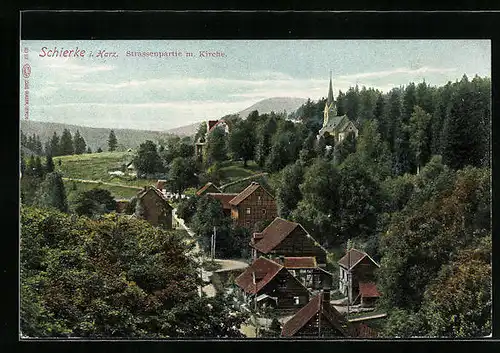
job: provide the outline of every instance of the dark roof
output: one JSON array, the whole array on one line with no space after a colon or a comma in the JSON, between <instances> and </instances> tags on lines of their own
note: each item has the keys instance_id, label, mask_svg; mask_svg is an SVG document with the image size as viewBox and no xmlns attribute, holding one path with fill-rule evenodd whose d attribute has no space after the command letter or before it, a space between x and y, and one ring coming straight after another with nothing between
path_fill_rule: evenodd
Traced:
<instances>
[{"instance_id":1,"label":"dark roof","mask_svg":"<svg viewBox=\"0 0 500 353\"><path fill-rule=\"evenodd\" d=\"M317 266L316 260L315 257L284 257L284 267L288 269L293 269L312 268L316 268Z\"/></svg>"},{"instance_id":2,"label":"dark roof","mask_svg":"<svg viewBox=\"0 0 500 353\"><path fill-rule=\"evenodd\" d=\"M258 183L256 182L252 182L249 186L242 191L232 200L230 202L231 205L236 206L243 201L259 188L261 188L266 192L272 197L272 195L264 188Z\"/></svg>"},{"instance_id":3,"label":"dark roof","mask_svg":"<svg viewBox=\"0 0 500 353\"><path fill-rule=\"evenodd\" d=\"M141 191L137 194L137 198L140 199L146 195L147 193L152 192L156 194L161 200L163 200L168 207L173 208L169 203L165 195L159 190L155 187L154 186L150 186Z\"/></svg>"},{"instance_id":4,"label":"dark roof","mask_svg":"<svg viewBox=\"0 0 500 353\"><path fill-rule=\"evenodd\" d=\"M366 257L368 257L378 268L379 266L369 255L362 251L353 248L351 249L350 249L348 253L341 258L338 262L338 264L347 269L350 267L351 268L355 267L358 263ZM350 266L349 265L349 255L350 257Z\"/></svg>"},{"instance_id":5,"label":"dark roof","mask_svg":"<svg viewBox=\"0 0 500 353\"><path fill-rule=\"evenodd\" d=\"M256 243L252 244L253 247L263 253L266 254L272 250L278 245L294 230L298 227L301 227L300 224L293 222L277 217L261 232L262 235L262 239Z\"/></svg>"},{"instance_id":6,"label":"dark roof","mask_svg":"<svg viewBox=\"0 0 500 353\"><path fill-rule=\"evenodd\" d=\"M220 193L220 191L213 183L209 182L207 182L203 187L198 190L196 194L199 196L201 195L211 187L212 187L219 191Z\"/></svg>"},{"instance_id":7,"label":"dark roof","mask_svg":"<svg viewBox=\"0 0 500 353\"><path fill-rule=\"evenodd\" d=\"M230 200L234 198L237 194L235 193L206 193L207 196L212 197L221 201L224 210L225 209L231 209Z\"/></svg>"},{"instance_id":8,"label":"dark roof","mask_svg":"<svg viewBox=\"0 0 500 353\"><path fill-rule=\"evenodd\" d=\"M361 297L368 298L374 298L382 296L376 287L376 284L372 282L359 282L359 289L361 296Z\"/></svg>"},{"instance_id":9,"label":"dark roof","mask_svg":"<svg viewBox=\"0 0 500 353\"><path fill-rule=\"evenodd\" d=\"M357 325L356 326L356 335L357 337L366 338L373 338L378 336L377 332L372 328L366 325L366 324L361 323Z\"/></svg>"},{"instance_id":10,"label":"dark roof","mask_svg":"<svg viewBox=\"0 0 500 353\"><path fill-rule=\"evenodd\" d=\"M317 314L321 312L331 325L337 329L346 337L353 334L354 332L352 325L347 321L343 315L327 302L322 300L324 294L320 293L314 297L290 319L283 326L281 335L285 337L293 336L302 328Z\"/></svg>"},{"instance_id":11,"label":"dark roof","mask_svg":"<svg viewBox=\"0 0 500 353\"><path fill-rule=\"evenodd\" d=\"M250 294L254 294L257 293L267 285L284 267L277 263L266 258L260 257L253 262L244 272L235 279L235 283L246 292ZM255 272L256 284L253 283L253 274Z\"/></svg>"}]
</instances>

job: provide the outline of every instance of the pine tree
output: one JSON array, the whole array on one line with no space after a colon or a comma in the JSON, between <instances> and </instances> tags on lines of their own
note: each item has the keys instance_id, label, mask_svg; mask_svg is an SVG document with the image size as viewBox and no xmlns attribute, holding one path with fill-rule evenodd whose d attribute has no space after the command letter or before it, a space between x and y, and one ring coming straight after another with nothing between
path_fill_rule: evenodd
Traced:
<instances>
[{"instance_id":1,"label":"pine tree","mask_svg":"<svg viewBox=\"0 0 500 353\"><path fill-rule=\"evenodd\" d=\"M445 164L454 169L461 169L468 165L475 166L481 166L488 151L485 147L483 134L485 133L483 112L481 108L482 104L480 93L476 91L465 75L464 75L451 99L449 112L444 125L443 134L443 159Z\"/></svg>"},{"instance_id":2,"label":"pine tree","mask_svg":"<svg viewBox=\"0 0 500 353\"><path fill-rule=\"evenodd\" d=\"M100 146L97 150L97 154L98 153L104 152L103 151Z\"/></svg>"},{"instance_id":3,"label":"pine tree","mask_svg":"<svg viewBox=\"0 0 500 353\"><path fill-rule=\"evenodd\" d=\"M111 130L109 135L108 142L108 148L110 152L112 152L116 150L117 146L117 139L115 135L114 130Z\"/></svg>"},{"instance_id":4,"label":"pine tree","mask_svg":"<svg viewBox=\"0 0 500 353\"><path fill-rule=\"evenodd\" d=\"M42 207L52 207L57 209L62 212L68 212L68 206L64 184L61 176L58 172L48 173L40 187L38 191L37 189L35 204Z\"/></svg>"},{"instance_id":5,"label":"pine tree","mask_svg":"<svg viewBox=\"0 0 500 353\"><path fill-rule=\"evenodd\" d=\"M50 141L50 151L47 152L47 153L52 155L53 156L59 156L61 155L60 140L60 139L56 132L54 132L52 137Z\"/></svg>"},{"instance_id":6,"label":"pine tree","mask_svg":"<svg viewBox=\"0 0 500 353\"><path fill-rule=\"evenodd\" d=\"M44 174L44 169L42 165L40 156L36 156L34 160L34 164L33 168L34 170L34 176L38 177L39 178L43 178L45 173Z\"/></svg>"},{"instance_id":7,"label":"pine tree","mask_svg":"<svg viewBox=\"0 0 500 353\"><path fill-rule=\"evenodd\" d=\"M86 144L84 139L83 138L80 134L78 130L77 130L73 138L74 153L77 154L81 154L85 153L86 148Z\"/></svg>"},{"instance_id":8,"label":"pine tree","mask_svg":"<svg viewBox=\"0 0 500 353\"><path fill-rule=\"evenodd\" d=\"M61 155L71 155L74 153L74 149L73 140L71 134L71 133L68 129L64 129L61 137L60 144L61 151Z\"/></svg>"},{"instance_id":9,"label":"pine tree","mask_svg":"<svg viewBox=\"0 0 500 353\"><path fill-rule=\"evenodd\" d=\"M51 155L47 155L46 159L45 170L46 173L51 173L53 172L55 167L54 164L53 160Z\"/></svg>"},{"instance_id":10,"label":"pine tree","mask_svg":"<svg viewBox=\"0 0 500 353\"><path fill-rule=\"evenodd\" d=\"M402 123L407 125L409 121L412 114L414 110L414 106L416 105L416 88L414 83L412 82L405 88L403 96L402 112L401 117L402 115Z\"/></svg>"},{"instance_id":11,"label":"pine tree","mask_svg":"<svg viewBox=\"0 0 500 353\"><path fill-rule=\"evenodd\" d=\"M91 146L87 147L87 149L86 153L91 154L92 152L91 148L89 147Z\"/></svg>"}]
</instances>

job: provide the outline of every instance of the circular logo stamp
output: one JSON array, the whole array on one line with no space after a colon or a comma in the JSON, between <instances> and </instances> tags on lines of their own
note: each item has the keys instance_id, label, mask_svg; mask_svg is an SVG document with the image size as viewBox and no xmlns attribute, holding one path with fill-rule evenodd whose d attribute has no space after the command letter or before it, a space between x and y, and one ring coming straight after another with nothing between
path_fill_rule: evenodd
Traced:
<instances>
[{"instance_id":1,"label":"circular logo stamp","mask_svg":"<svg viewBox=\"0 0 500 353\"><path fill-rule=\"evenodd\" d=\"M26 77L26 79L30 77L31 72L31 68L29 64L25 64L22 69L22 72L25 79Z\"/></svg>"}]
</instances>

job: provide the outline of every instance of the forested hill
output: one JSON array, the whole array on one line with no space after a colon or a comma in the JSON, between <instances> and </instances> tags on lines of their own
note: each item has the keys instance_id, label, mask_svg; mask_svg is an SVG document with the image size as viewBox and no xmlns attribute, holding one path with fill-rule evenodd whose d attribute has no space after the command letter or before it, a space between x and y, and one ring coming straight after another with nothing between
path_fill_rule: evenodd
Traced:
<instances>
[{"instance_id":1,"label":"forested hill","mask_svg":"<svg viewBox=\"0 0 500 353\"><path fill-rule=\"evenodd\" d=\"M94 151L100 148L107 150L107 142L111 129L105 128L97 128L74 125L58 123L44 122L28 120L20 120L20 129L28 136L35 134L39 136L42 143L44 143L51 138L55 131L60 137L65 129L69 129L72 135L78 130L88 146ZM143 142L147 140L157 141L160 139L164 139L172 135L166 132L158 131L137 130L129 129L113 129L117 138L118 144L118 149L131 148L135 148Z\"/></svg>"}]
</instances>

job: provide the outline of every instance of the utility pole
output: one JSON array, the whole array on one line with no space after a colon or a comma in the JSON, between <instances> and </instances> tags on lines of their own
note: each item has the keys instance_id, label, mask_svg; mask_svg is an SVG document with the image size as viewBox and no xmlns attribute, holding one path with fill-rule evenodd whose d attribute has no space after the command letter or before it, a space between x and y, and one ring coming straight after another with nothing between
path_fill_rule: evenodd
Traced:
<instances>
[{"instance_id":1,"label":"utility pole","mask_svg":"<svg viewBox=\"0 0 500 353\"><path fill-rule=\"evenodd\" d=\"M214 226L213 230L212 239L211 250L212 248L211 255L212 259L215 259L215 253L216 237L216 227Z\"/></svg>"},{"instance_id":2,"label":"utility pole","mask_svg":"<svg viewBox=\"0 0 500 353\"><path fill-rule=\"evenodd\" d=\"M350 241L348 241L347 250L348 262L347 281L348 302L347 305L347 320L349 316L349 309L351 302L351 269L350 252L349 245Z\"/></svg>"}]
</instances>

